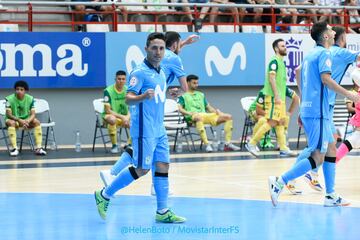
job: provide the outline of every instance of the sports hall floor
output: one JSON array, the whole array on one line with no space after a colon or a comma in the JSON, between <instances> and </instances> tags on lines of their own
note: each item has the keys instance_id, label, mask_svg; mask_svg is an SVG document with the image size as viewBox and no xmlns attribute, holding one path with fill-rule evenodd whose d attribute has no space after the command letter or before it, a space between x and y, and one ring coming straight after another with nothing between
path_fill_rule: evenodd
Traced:
<instances>
[{"instance_id":1,"label":"sports hall floor","mask_svg":"<svg viewBox=\"0 0 360 240\"><path fill-rule=\"evenodd\" d=\"M339 164L337 170L337 191L352 202L351 207L326 208L322 206L324 194L311 190L302 179L298 179L298 185L303 191L303 195L293 196L285 189L280 198L280 202L277 208L273 208L268 195L267 180L268 175L278 175L289 168L294 162L294 158L279 158L277 151L265 151L260 159L254 159L248 152L206 153L198 153L171 154L172 163L170 173L170 188L174 193L170 198L170 204L173 210L180 215L187 217L188 221L184 224L159 224L154 221L156 202L154 197L150 195L151 177L146 176L125 189L120 191L109 207L107 221L101 220L97 212L93 195L93 191L102 187L102 183L99 177L99 171L110 167L116 161L117 155L105 154L102 148L97 148L93 154L88 147L79 154L72 149L61 149L57 151L49 151L47 157L37 157L25 150L18 158L9 158L5 151L0 151L0 240L51 240L55 239L98 240L142 239L168 239L175 240L192 239L293 239L360 239L360 230L358 223L360 212L360 167L359 152L352 153ZM323 178L321 170L321 182Z\"/></svg>"}]
</instances>

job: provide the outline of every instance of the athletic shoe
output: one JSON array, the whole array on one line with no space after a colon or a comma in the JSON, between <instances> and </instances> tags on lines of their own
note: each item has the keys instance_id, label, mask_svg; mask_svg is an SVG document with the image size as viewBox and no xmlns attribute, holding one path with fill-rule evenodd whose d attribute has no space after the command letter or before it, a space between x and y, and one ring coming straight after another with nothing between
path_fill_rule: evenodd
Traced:
<instances>
[{"instance_id":1,"label":"athletic shoe","mask_svg":"<svg viewBox=\"0 0 360 240\"><path fill-rule=\"evenodd\" d=\"M285 150L280 150L280 157L294 157L298 155L298 154L294 152L289 149Z\"/></svg>"},{"instance_id":2,"label":"athletic shoe","mask_svg":"<svg viewBox=\"0 0 360 240\"><path fill-rule=\"evenodd\" d=\"M169 223L182 223L186 221L186 218L179 216L178 216L169 209L168 211L167 211L163 214L156 213L156 222Z\"/></svg>"},{"instance_id":3,"label":"athletic shoe","mask_svg":"<svg viewBox=\"0 0 360 240\"><path fill-rule=\"evenodd\" d=\"M13 157L18 156L19 152L17 148L15 148L10 151L10 156L15 156Z\"/></svg>"},{"instance_id":4,"label":"athletic shoe","mask_svg":"<svg viewBox=\"0 0 360 240\"><path fill-rule=\"evenodd\" d=\"M42 148L39 148L35 149L35 154L41 156L45 156L47 154L45 150Z\"/></svg>"},{"instance_id":5,"label":"athletic shoe","mask_svg":"<svg viewBox=\"0 0 360 240\"><path fill-rule=\"evenodd\" d=\"M106 219L106 215L108 207L110 200L104 198L101 193L104 190L98 190L94 192L96 203L98 211L99 214L101 218L105 220Z\"/></svg>"},{"instance_id":6,"label":"athletic shoe","mask_svg":"<svg viewBox=\"0 0 360 240\"><path fill-rule=\"evenodd\" d=\"M156 194L155 189L153 183L151 186L151 194L152 196L156 196ZM172 190L169 188L168 196L170 196L174 194Z\"/></svg>"},{"instance_id":7,"label":"athletic shoe","mask_svg":"<svg viewBox=\"0 0 360 240\"><path fill-rule=\"evenodd\" d=\"M273 206L276 207L278 203L278 198L284 187L284 185L278 182L278 177L272 176L271 175L268 179L268 183L270 195L272 202Z\"/></svg>"},{"instance_id":8,"label":"athletic shoe","mask_svg":"<svg viewBox=\"0 0 360 240\"><path fill-rule=\"evenodd\" d=\"M101 180L102 180L105 186L106 187L112 183L116 177L115 175L112 175L110 170L101 170L100 173Z\"/></svg>"},{"instance_id":9,"label":"athletic shoe","mask_svg":"<svg viewBox=\"0 0 360 240\"><path fill-rule=\"evenodd\" d=\"M350 204L350 202L346 200L337 194L335 193L331 193L333 194L326 194L325 197L324 206L327 207L345 206L349 206Z\"/></svg>"},{"instance_id":10,"label":"athletic shoe","mask_svg":"<svg viewBox=\"0 0 360 240\"><path fill-rule=\"evenodd\" d=\"M206 148L206 152L209 152L207 153L213 152L213 148L212 148L211 144L207 144Z\"/></svg>"},{"instance_id":11,"label":"athletic shoe","mask_svg":"<svg viewBox=\"0 0 360 240\"><path fill-rule=\"evenodd\" d=\"M240 149L241 148L231 143L227 143L226 145L225 143L224 150L225 151L239 151Z\"/></svg>"},{"instance_id":12,"label":"athletic shoe","mask_svg":"<svg viewBox=\"0 0 360 240\"><path fill-rule=\"evenodd\" d=\"M318 174L314 172L311 171L307 173L304 176L304 180L308 183L311 188L317 191L322 191L323 189L323 188L319 182L318 179Z\"/></svg>"},{"instance_id":13,"label":"athletic shoe","mask_svg":"<svg viewBox=\"0 0 360 240\"><path fill-rule=\"evenodd\" d=\"M259 154L256 148L256 145L253 145L249 143L247 143L246 142L245 147L249 153L250 152L253 156L258 157L259 155Z\"/></svg>"},{"instance_id":14,"label":"athletic shoe","mask_svg":"<svg viewBox=\"0 0 360 240\"><path fill-rule=\"evenodd\" d=\"M119 153L119 150L118 145L114 144L116 145L113 145L110 151L111 153L115 154Z\"/></svg>"},{"instance_id":15,"label":"athletic shoe","mask_svg":"<svg viewBox=\"0 0 360 240\"><path fill-rule=\"evenodd\" d=\"M302 191L296 188L296 182L295 180L293 181L289 181L287 185L286 186L289 191L292 195L298 195L302 194Z\"/></svg>"}]
</instances>

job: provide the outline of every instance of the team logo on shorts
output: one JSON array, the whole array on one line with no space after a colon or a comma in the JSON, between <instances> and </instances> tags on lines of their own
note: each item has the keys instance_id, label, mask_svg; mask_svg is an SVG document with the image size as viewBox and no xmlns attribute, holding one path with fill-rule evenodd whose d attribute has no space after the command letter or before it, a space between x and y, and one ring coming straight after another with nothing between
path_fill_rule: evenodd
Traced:
<instances>
[{"instance_id":1,"label":"team logo on shorts","mask_svg":"<svg viewBox=\"0 0 360 240\"><path fill-rule=\"evenodd\" d=\"M130 80L129 85L133 87L134 86L136 85L138 80L136 79L138 78L132 77Z\"/></svg>"}]
</instances>

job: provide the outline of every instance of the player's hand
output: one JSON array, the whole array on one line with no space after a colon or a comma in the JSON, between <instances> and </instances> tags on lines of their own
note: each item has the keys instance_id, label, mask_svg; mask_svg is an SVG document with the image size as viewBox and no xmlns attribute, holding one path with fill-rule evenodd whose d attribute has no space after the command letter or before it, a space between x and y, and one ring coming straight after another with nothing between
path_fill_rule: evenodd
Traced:
<instances>
[{"instance_id":1,"label":"player's hand","mask_svg":"<svg viewBox=\"0 0 360 240\"><path fill-rule=\"evenodd\" d=\"M276 105L280 105L282 102L280 98L279 97L275 97L275 103Z\"/></svg>"},{"instance_id":2,"label":"player's hand","mask_svg":"<svg viewBox=\"0 0 360 240\"><path fill-rule=\"evenodd\" d=\"M182 43L182 45L186 45L191 44L197 42L200 38L200 36L195 34L190 35L187 39L185 39Z\"/></svg>"},{"instance_id":3,"label":"player's hand","mask_svg":"<svg viewBox=\"0 0 360 240\"><path fill-rule=\"evenodd\" d=\"M349 90L349 96L348 98L354 102L356 104L360 102L360 97L358 93L350 92Z\"/></svg>"},{"instance_id":4,"label":"player's hand","mask_svg":"<svg viewBox=\"0 0 360 240\"><path fill-rule=\"evenodd\" d=\"M152 99L153 98L155 93L154 90L155 89L150 89L146 90L144 94L145 98L150 99Z\"/></svg>"}]
</instances>

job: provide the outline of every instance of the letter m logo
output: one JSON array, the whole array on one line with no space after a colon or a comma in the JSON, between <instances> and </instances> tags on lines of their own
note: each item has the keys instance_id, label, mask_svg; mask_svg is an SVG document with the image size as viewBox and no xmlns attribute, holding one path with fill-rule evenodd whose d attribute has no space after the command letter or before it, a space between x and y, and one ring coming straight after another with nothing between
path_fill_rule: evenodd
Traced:
<instances>
[{"instance_id":1,"label":"letter m logo","mask_svg":"<svg viewBox=\"0 0 360 240\"><path fill-rule=\"evenodd\" d=\"M225 76L230 74L235 66L234 65L237 58L238 57L240 57L240 66L238 66L240 70L244 70L246 66L246 52L244 47L242 43L238 42L235 42L232 47L228 56L229 57L224 57L216 46L210 46L207 50L205 56L205 66L208 76L213 76L212 63L216 68L219 73L220 74Z\"/></svg>"}]
</instances>

